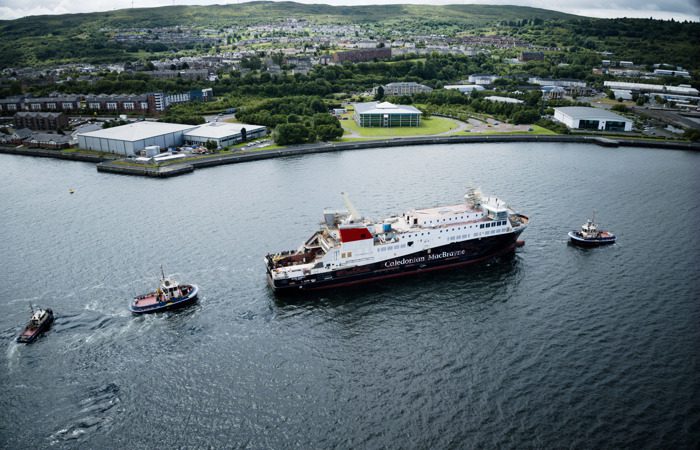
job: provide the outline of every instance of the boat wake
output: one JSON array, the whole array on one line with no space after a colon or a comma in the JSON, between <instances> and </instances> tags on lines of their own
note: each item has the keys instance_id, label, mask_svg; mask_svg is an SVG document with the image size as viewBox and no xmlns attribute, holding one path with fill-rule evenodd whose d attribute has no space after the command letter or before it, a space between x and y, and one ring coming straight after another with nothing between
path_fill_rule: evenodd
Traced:
<instances>
[{"instance_id":1,"label":"boat wake","mask_svg":"<svg viewBox=\"0 0 700 450\"><path fill-rule=\"evenodd\" d=\"M119 406L121 402L119 387L113 383L91 389L85 392L85 398L79 401L79 410L74 417L70 419L68 424L50 435L49 440L51 446L70 442L74 443L83 441L93 434L106 432L111 428L115 420L115 416L120 412Z\"/></svg>"}]
</instances>

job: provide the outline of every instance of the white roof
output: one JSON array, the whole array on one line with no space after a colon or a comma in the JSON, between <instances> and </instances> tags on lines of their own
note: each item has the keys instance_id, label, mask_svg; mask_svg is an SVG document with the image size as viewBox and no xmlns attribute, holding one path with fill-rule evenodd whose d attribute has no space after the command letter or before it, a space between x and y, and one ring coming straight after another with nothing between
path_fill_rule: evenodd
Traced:
<instances>
[{"instance_id":1,"label":"white roof","mask_svg":"<svg viewBox=\"0 0 700 450\"><path fill-rule=\"evenodd\" d=\"M376 102L368 102L364 103L355 103L354 105L356 113L363 114L384 114L388 113L403 114L422 114L422 112L413 106L403 105L397 105L387 102L378 103Z\"/></svg>"},{"instance_id":2,"label":"white roof","mask_svg":"<svg viewBox=\"0 0 700 450\"><path fill-rule=\"evenodd\" d=\"M695 96L699 96L699 91L692 87L683 85L679 86L674 86L651 84L626 82L610 81L605 81L604 86L613 89L645 90L655 92L664 92Z\"/></svg>"},{"instance_id":3,"label":"white roof","mask_svg":"<svg viewBox=\"0 0 700 450\"><path fill-rule=\"evenodd\" d=\"M574 119L598 119L631 122L631 120L607 110L598 108L588 107L559 107L554 109L556 113L558 111Z\"/></svg>"},{"instance_id":4,"label":"white roof","mask_svg":"<svg viewBox=\"0 0 700 450\"><path fill-rule=\"evenodd\" d=\"M486 89L483 86L474 84L460 84L456 85L448 85L444 86L444 89L463 90L477 90L482 91Z\"/></svg>"},{"instance_id":5,"label":"white roof","mask_svg":"<svg viewBox=\"0 0 700 450\"><path fill-rule=\"evenodd\" d=\"M228 137L239 135L241 133L241 129L245 128L248 133L265 128L264 126L238 123L218 122L212 122L195 128L184 133L185 136L190 137L195 137L217 139L222 139Z\"/></svg>"},{"instance_id":6,"label":"white roof","mask_svg":"<svg viewBox=\"0 0 700 450\"><path fill-rule=\"evenodd\" d=\"M523 101L521 100L509 97L495 96L488 96L483 98L486 100L498 102L505 103L523 103Z\"/></svg>"},{"instance_id":7,"label":"white roof","mask_svg":"<svg viewBox=\"0 0 700 450\"><path fill-rule=\"evenodd\" d=\"M93 137L119 140L124 141L137 141L163 135L192 129L197 127L194 125L188 125L159 122L141 121L125 125L83 133L79 133L78 136Z\"/></svg>"}]
</instances>

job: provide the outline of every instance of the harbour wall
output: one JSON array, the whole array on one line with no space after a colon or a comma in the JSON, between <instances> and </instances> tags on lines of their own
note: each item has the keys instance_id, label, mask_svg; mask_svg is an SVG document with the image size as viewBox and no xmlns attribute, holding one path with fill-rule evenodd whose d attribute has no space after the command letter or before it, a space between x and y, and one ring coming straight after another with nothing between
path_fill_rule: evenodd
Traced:
<instances>
[{"instance_id":1,"label":"harbour wall","mask_svg":"<svg viewBox=\"0 0 700 450\"><path fill-rule=\"evenodd\" d=\"M439 144L539 142L548 143L579 143L594 144L609 147L636 147L679 150L700 151L700 143L664 141L653 141L640 139L571 135L488 135L476 136L466 135L464 136L444 136L401 138L335 143L315 143L270 150L261 150L249 153L241 152L198 159L179 164L167 165L157 167L149 166L142 167L135 163L123 164L103 156L38 149L17 149L12 147L0 146L0 153L5 153L63 159L97 163L97 171L125 175L134 175L161 178L171 177L193 172L194 169L283 157L320 153L390 147Z\"/></svg>"}]
</instances>

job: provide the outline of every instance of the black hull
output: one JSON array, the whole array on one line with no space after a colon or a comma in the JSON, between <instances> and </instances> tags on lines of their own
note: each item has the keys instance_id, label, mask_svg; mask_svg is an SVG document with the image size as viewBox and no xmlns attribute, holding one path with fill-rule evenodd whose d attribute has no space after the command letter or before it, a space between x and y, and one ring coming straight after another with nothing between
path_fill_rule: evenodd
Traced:
<instances>
[{"instance_id":1,"label":"black hull","mask_svg":"<svg viewBox=\"0 0 700 450\"><path fill-rule=\"evenodd\" d=\"M569 232L570 242L574 245L582 247L595 247L614 244L617 241L615 236L604 238L590 238L588 239L578 236L576 232Z\"/></svg>"},{"instance_id":2,"label":"black hull","mask_svg":"<svg viewBox=\"0 0 700 450\"><path fill-rule=\"evenodd\" d=\"M128 306L130 310L134 315L147 314L161 312L174 310L193 305L198 302L198 287L193 284L192 290L187 296L175 301L165 302L161 302L157 304L140 308L133 305Z\"/></svg>"},{"instance_id":3,"label":"black hull","mask_svg":"<svg viewBox=\"0 0 700 450\"><path fill-rule=\"evenodd\" d=\"M601 246L610 245L615 243L615 239L601 240L596 239L592 240L587 240L573 239L572 237L571 242L574 245L582 247L596 247Z\"/></svg>"},{"instance_id":4,"label":"black hull","mask_svg":"<svg viewBox=\"0 0 700 450\"><path fill-rule=\"evenodd\" d=\"M290 293L313 290L317 290L362 284L383 279L394 278L432 271L454 268L487 261L499 256L513 252L516 247L516 242L520 232L494 236L454 243L370 264L348 268L321 274L311 275L298 279L273 280L268 270L268 282L276 293Z\"/></svg>"}]
</instances>

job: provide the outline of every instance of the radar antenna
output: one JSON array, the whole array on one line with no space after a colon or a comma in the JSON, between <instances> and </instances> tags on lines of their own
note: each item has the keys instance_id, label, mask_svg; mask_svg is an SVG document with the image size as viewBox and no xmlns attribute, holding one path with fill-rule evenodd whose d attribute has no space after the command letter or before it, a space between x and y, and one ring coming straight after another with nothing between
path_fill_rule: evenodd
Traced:
<instances>
[{"instance_id":1,"label":"radar antenna","mask_svg":"<svg viewBox=\"0 0 700 450\"><path fill-rule=\"evenodd\" d=\"M351 222L355 220L359 220L361 218L358 212L350 200L348 194L344 192L341 192L342 197L343 195L343 200L346 208L350 214L349 218L348 216L348 221Z\"/></svg>"}]
</instances>

